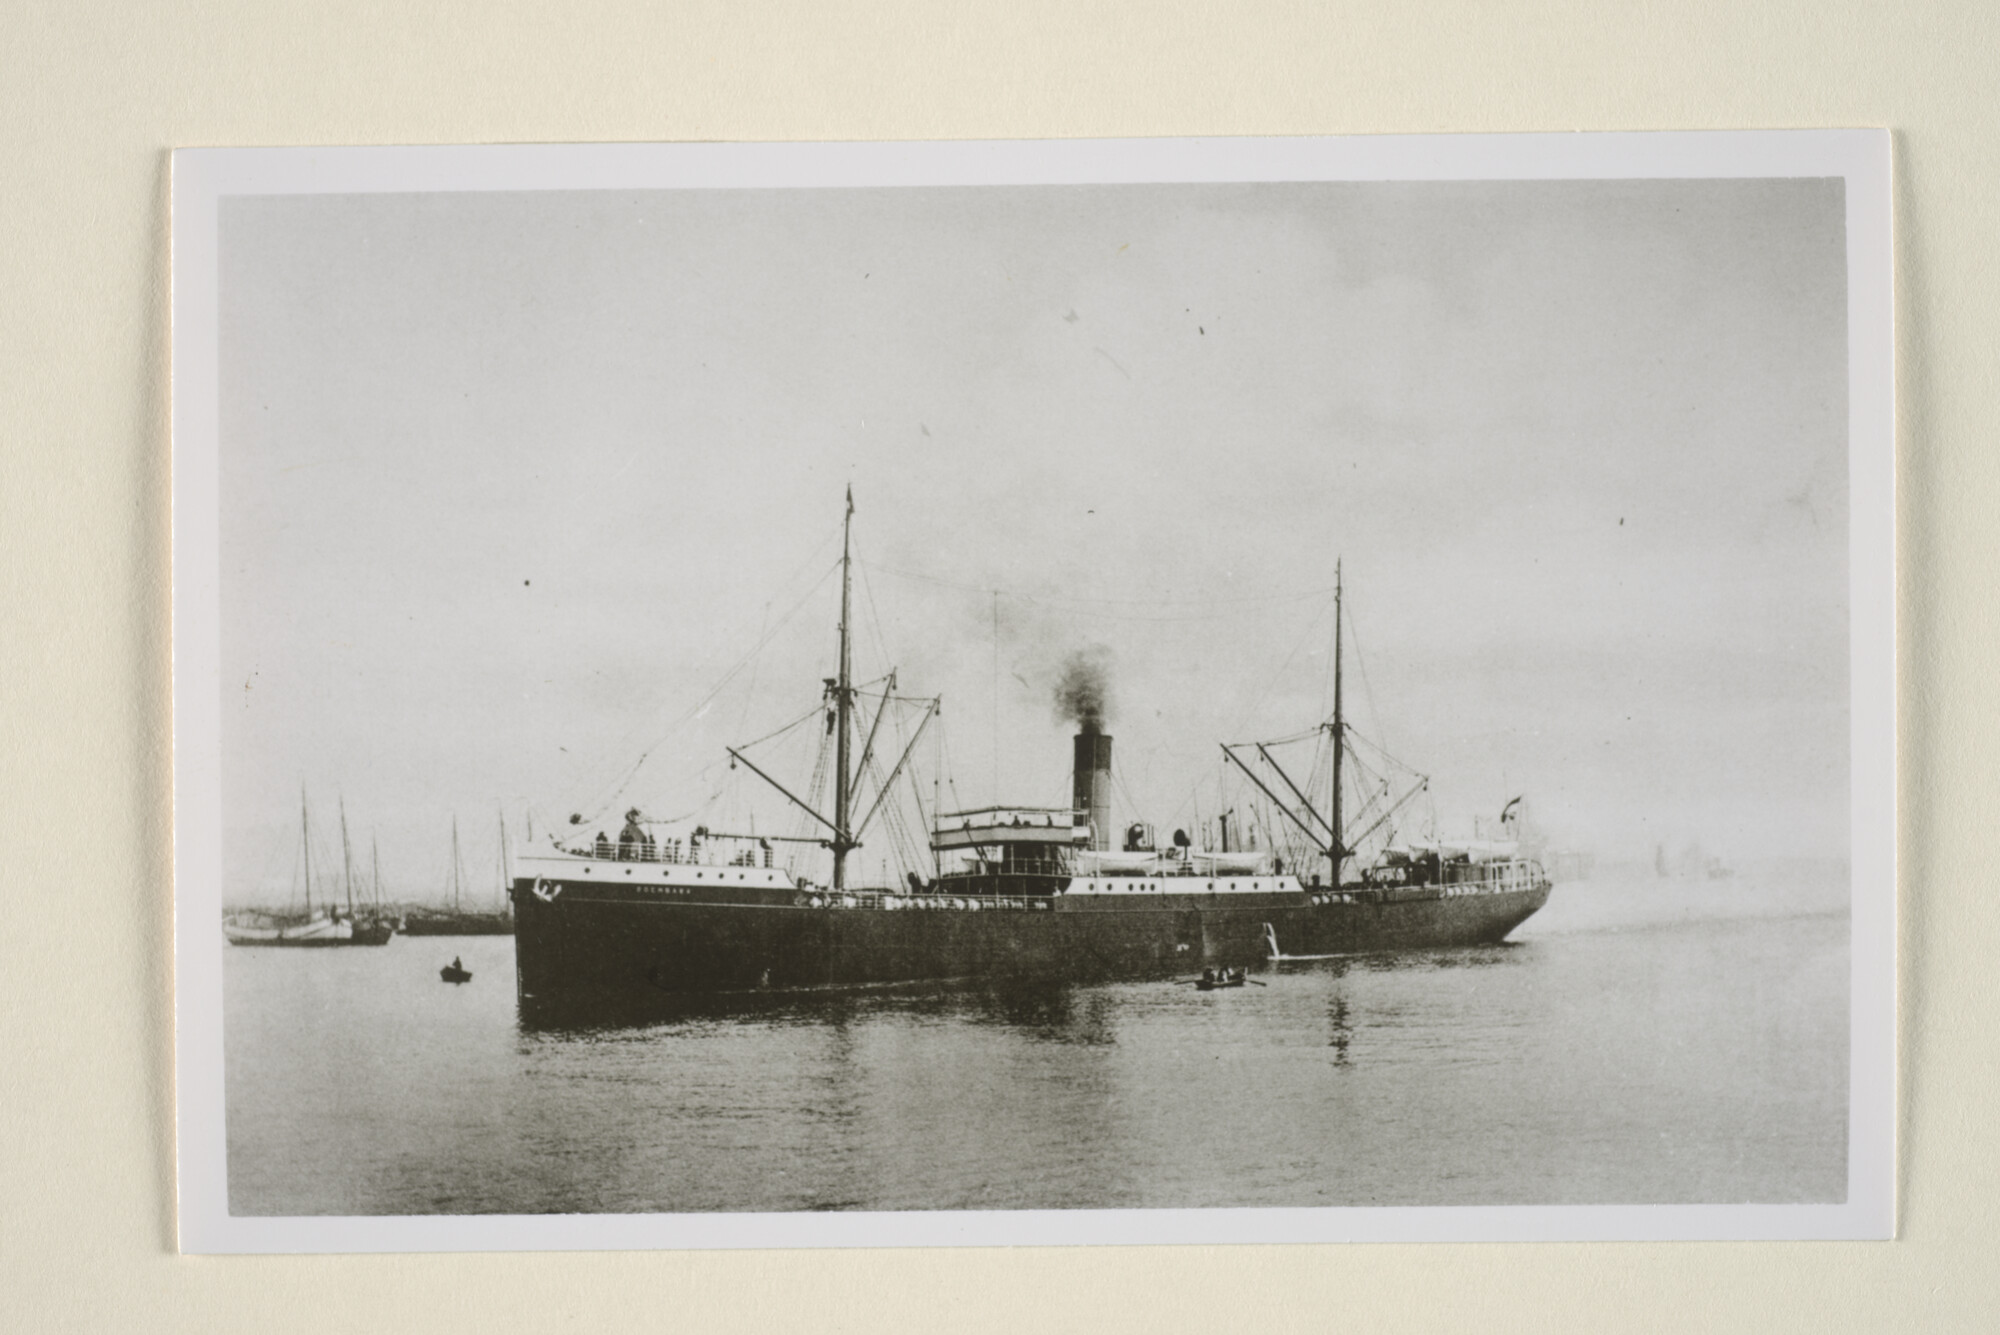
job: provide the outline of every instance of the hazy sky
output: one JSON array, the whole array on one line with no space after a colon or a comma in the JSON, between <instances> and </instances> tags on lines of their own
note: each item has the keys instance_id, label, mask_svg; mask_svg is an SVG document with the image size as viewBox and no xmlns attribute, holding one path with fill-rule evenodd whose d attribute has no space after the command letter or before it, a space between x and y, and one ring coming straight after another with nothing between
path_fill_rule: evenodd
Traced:
<instances>
[{"instance_id":1,"label":"hazy sky","mask_svg":"<svg viewBox=\"0 0 2000 1335\"><path fill-rule=\"evenodd\" d=\"M496 809L547 822L608 807L792 823L722 752L809 711L833 665L842 488L856 494L858 675L899 667L907 693L943 696L943 739L960 802L1066 803L1070 728L1048 701L1056 664L1081 647L1112 662L1119 819L1181 825L1225 802L1217 743L1309 729L1326 711L1334 560L1345 560L1354 723L1432 779L1439 819L1450 832L1523 792L1554 835L1616 857L1694 838L1730 856L1845 852L1848 706L1844 235L1839 181L985 188L236 198L221 207L224 756L229 896L286 883L301 783L328 824L342 794L361 845L376 830L394 893L430 893L441 880L454 811L489 885ZM761 752L804 784L810 740ZM708 698L765 634L768 646Z\"/></svg>"}]
</instances>

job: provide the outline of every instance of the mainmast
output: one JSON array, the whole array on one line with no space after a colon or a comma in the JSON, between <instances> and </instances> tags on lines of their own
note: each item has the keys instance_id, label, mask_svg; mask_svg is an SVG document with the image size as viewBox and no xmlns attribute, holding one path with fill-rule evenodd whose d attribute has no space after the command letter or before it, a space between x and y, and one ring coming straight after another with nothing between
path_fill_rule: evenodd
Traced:
<instances>
[{"instance_id":1,"label":"mainmast","mask_svg":"<svg viewBox=\"0 0 2000 1335\"><path fill-rule=\"evenodd\" d=\"M379 868L379 844L376 836L371 833L372 893L374 905L379 910L382 903Z\"/></svg>"},{"instance_id":2,"label":"mainmast","mask_svg":"<svg viewBox=\"0 0 2000 1335\"><path fill-rule=\"evenodd\" d=\"M454 813L452 824L452 907L454 912L459 911L460 904L461 863L458 828Z\"/></svg>"},{"instance_id":3,"label":"mainmast","mask_svg":"<svg viewBox=\"0 0 2000 1335\"><path fill-rule=\"evenodd\" d=\"M1341 883L1342 869L1346 851L1342 821L1342 761L1344 749L1344 722L1342 688L1342 585L1341 562L1336 561L1334 672L1334 695L1333 718L1330 727L1332 740L1330 840L1328 850L1331 867L1330 886L1337 890Z\"/></svg>"},{"instance_id":4,"label":"mainmast","mask_svg":"<svg viewBox=\"0 0 2000 1335\"><path fill-rule=\"evenodd\" d=\"M847 490L846 511L843 527L842 596L840 621L838 678L835 688L836 725L836 772L835 815L832 845L833 857L833 889L837 892L845 889L845 865L847 853L855 846L850 825L850 777L849 773L851 686L851 526L854 510L850 485Z\"/></svg>"},{"instance_id":5,"label":"mainmast","mask_svg":"<svg viewBox=\"0 0 2000 1335\"><path fill-rule=\"evenodd\" d=\"M1344 826L1342 783L1346 735L1342 643L1344 611L1341 566L1336 562L1333 711L1331 720L1320 725L1331 737L1331 789L1328 814L1319 813L1308 796L1311 780L1303 787L1293 781L1264 743L1222 744L1223 753L1273 805L1274 811L1290 822L1330 864L1332 883L1338 889L1346 859L1377 830L1383 827L1417 794L1428 790L1428 777L1416 774L1416 783L1383 810L1350 841ZM1297 804L1296 809L1273 790L1237 752L1238 747L1254 746L1258 755L1276 774ZM1367 818L1374 799L1370 798L1357 820Z\"/></svg>"}]
</instances>

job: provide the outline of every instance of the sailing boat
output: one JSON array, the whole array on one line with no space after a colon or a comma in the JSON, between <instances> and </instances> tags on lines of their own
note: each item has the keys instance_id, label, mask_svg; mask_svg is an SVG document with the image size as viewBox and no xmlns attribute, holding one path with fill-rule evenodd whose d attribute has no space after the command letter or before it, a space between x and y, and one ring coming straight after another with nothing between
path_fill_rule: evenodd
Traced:
<instances>
[{"instance_id":1,"label":"sailing boat","mask_svg":"<svg viewBox=\"0 0 2000 1335\"><path fill-rule=\"evenodd\" d=\"M1159 850L1144 822L1127 827L1122 851L1111 851L1112 739L1087 712L1073 750L1070 807L1001 806L933 815L930 843L937 875L868 889L849 884L848 865L940 702L928 699L910 742L864 808L862 784L895 687L864 701L852 680L851 535L854 511L851 489L843 522L838 662L822 694L833 787L831 810L821 808L816 778L804 797L737 747L727 753L816 823L810 841L831 851L830 885L771 864L770 836L716 833L703 824L676 838L634 808L616 844L603 834L526 851L515 859L517 989L524 1003L539 1006L643 1004L662 995L856 987L952 980L1066 980L1172 976L1190 967L1244 968L1285 950L1342 953L1497 942L1545 902L1550 884L1532 859L1453 845L1404 846L1352 878L1346 868L1362 841L1391 816L1365 803L1356 819L1375 823L1350 834L1340 794L1347 742L1336 631L1332 796L1323 814L1286 778L1303 809L1276 802L1328 864L1308 882L1267 850L1201 850L1184 830ZM851 763L857 714L867 726L859 763Z\"/></svg>"},{"instance_id":2,"label":"sailing boat","mask_svg":"<svg viewBox=\"0 0 2000 1335\"><path fill-rule=\"evenodd\" d=\"M351 943L358 945L385 945L393 934L393 923L373 908L357 913L354 898L354 885L351 848L342 798L340 805L340 822L347 921L351 926Z\"/></svg>"},{"instance_id":3,"label":"sailing boat","mask_svg":"<svg viewBox=\"0 0 2000 1335\"><path fill-rule=\"evenodd\" d=\"M376 915L358 915L354 906L351 855L344 813L344 800L341 806L341 831L346 912L324 902L316 911L312 902L313 886L312 846L309 808L303 788L301 794L301 836L304 906L303 914L277 914L255 911L226 916L223 925L226 938L233 944L242 946L313 947L386 944L392 932L390 923Z\"/></svg>"},{"instance_id":4,"label":"sailing boat","mask_svg":"<svg viewBox=\"0 0 2000 1335\"><path fill-rule=\"evenodd\" d=\"M464 874L457 821L454 816L452 826L452 850L449 877L449 906L443 909L421 908L410 910L405 916L402 930L407 936L510 935L514 928L511 914L504 908L499 911L468 910L463 906L463 886ZM501 871L503 894L507 860L504 816L501 822Z\"/></svg>"}]
</instances>

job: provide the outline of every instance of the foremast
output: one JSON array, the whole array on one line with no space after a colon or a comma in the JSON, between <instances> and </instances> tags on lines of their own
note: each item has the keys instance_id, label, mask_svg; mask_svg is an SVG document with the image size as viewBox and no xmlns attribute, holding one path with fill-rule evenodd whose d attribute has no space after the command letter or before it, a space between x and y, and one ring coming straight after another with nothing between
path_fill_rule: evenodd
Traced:
<instances>
[{"instance_id":1,"label":"foremast","mask_svg":"<svg viewBox=\"0 0 2000 1335\"><path fill-rule=\"evenodd\" d=\"M854 508L850 484L843 523L842 590L837 677L824 679L826 692L833 697L836 740L834 809L830 818L758 766L740 747L725 747L734 762L743 765L828 830L828 837L818 841L833 852L832 888L836 891L846 890L846 855L863 844L861 837L882 807L941 703L941 697L931 697L900 757L882 780L872 800L857 822L854 818L854 801L874 753L876 735L895 694L896 672L891 670L858 764L850 765L852 719L858 692L852 681L852 574L851 533Z\"/></svg>"}]
</instances>

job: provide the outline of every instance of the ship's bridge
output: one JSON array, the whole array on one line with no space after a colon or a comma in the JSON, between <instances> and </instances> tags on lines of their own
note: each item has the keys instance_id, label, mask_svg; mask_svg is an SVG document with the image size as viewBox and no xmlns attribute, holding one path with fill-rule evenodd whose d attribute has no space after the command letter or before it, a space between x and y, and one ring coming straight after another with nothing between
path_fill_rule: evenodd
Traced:
<instances>
[{"instance_id":1,"label":"ship's bridge","mask_svg":"<svg viewBox=\"0 0 2000 1335\"><path fill-rule=\"evenodd\" d=\"M1073 810L1008 806L940 814L932 832L931 849L940 852L1004 845L1040 845L1056 847L1086 847L1091 841L1089 821Z\"/></svg>"}]
</instances>

